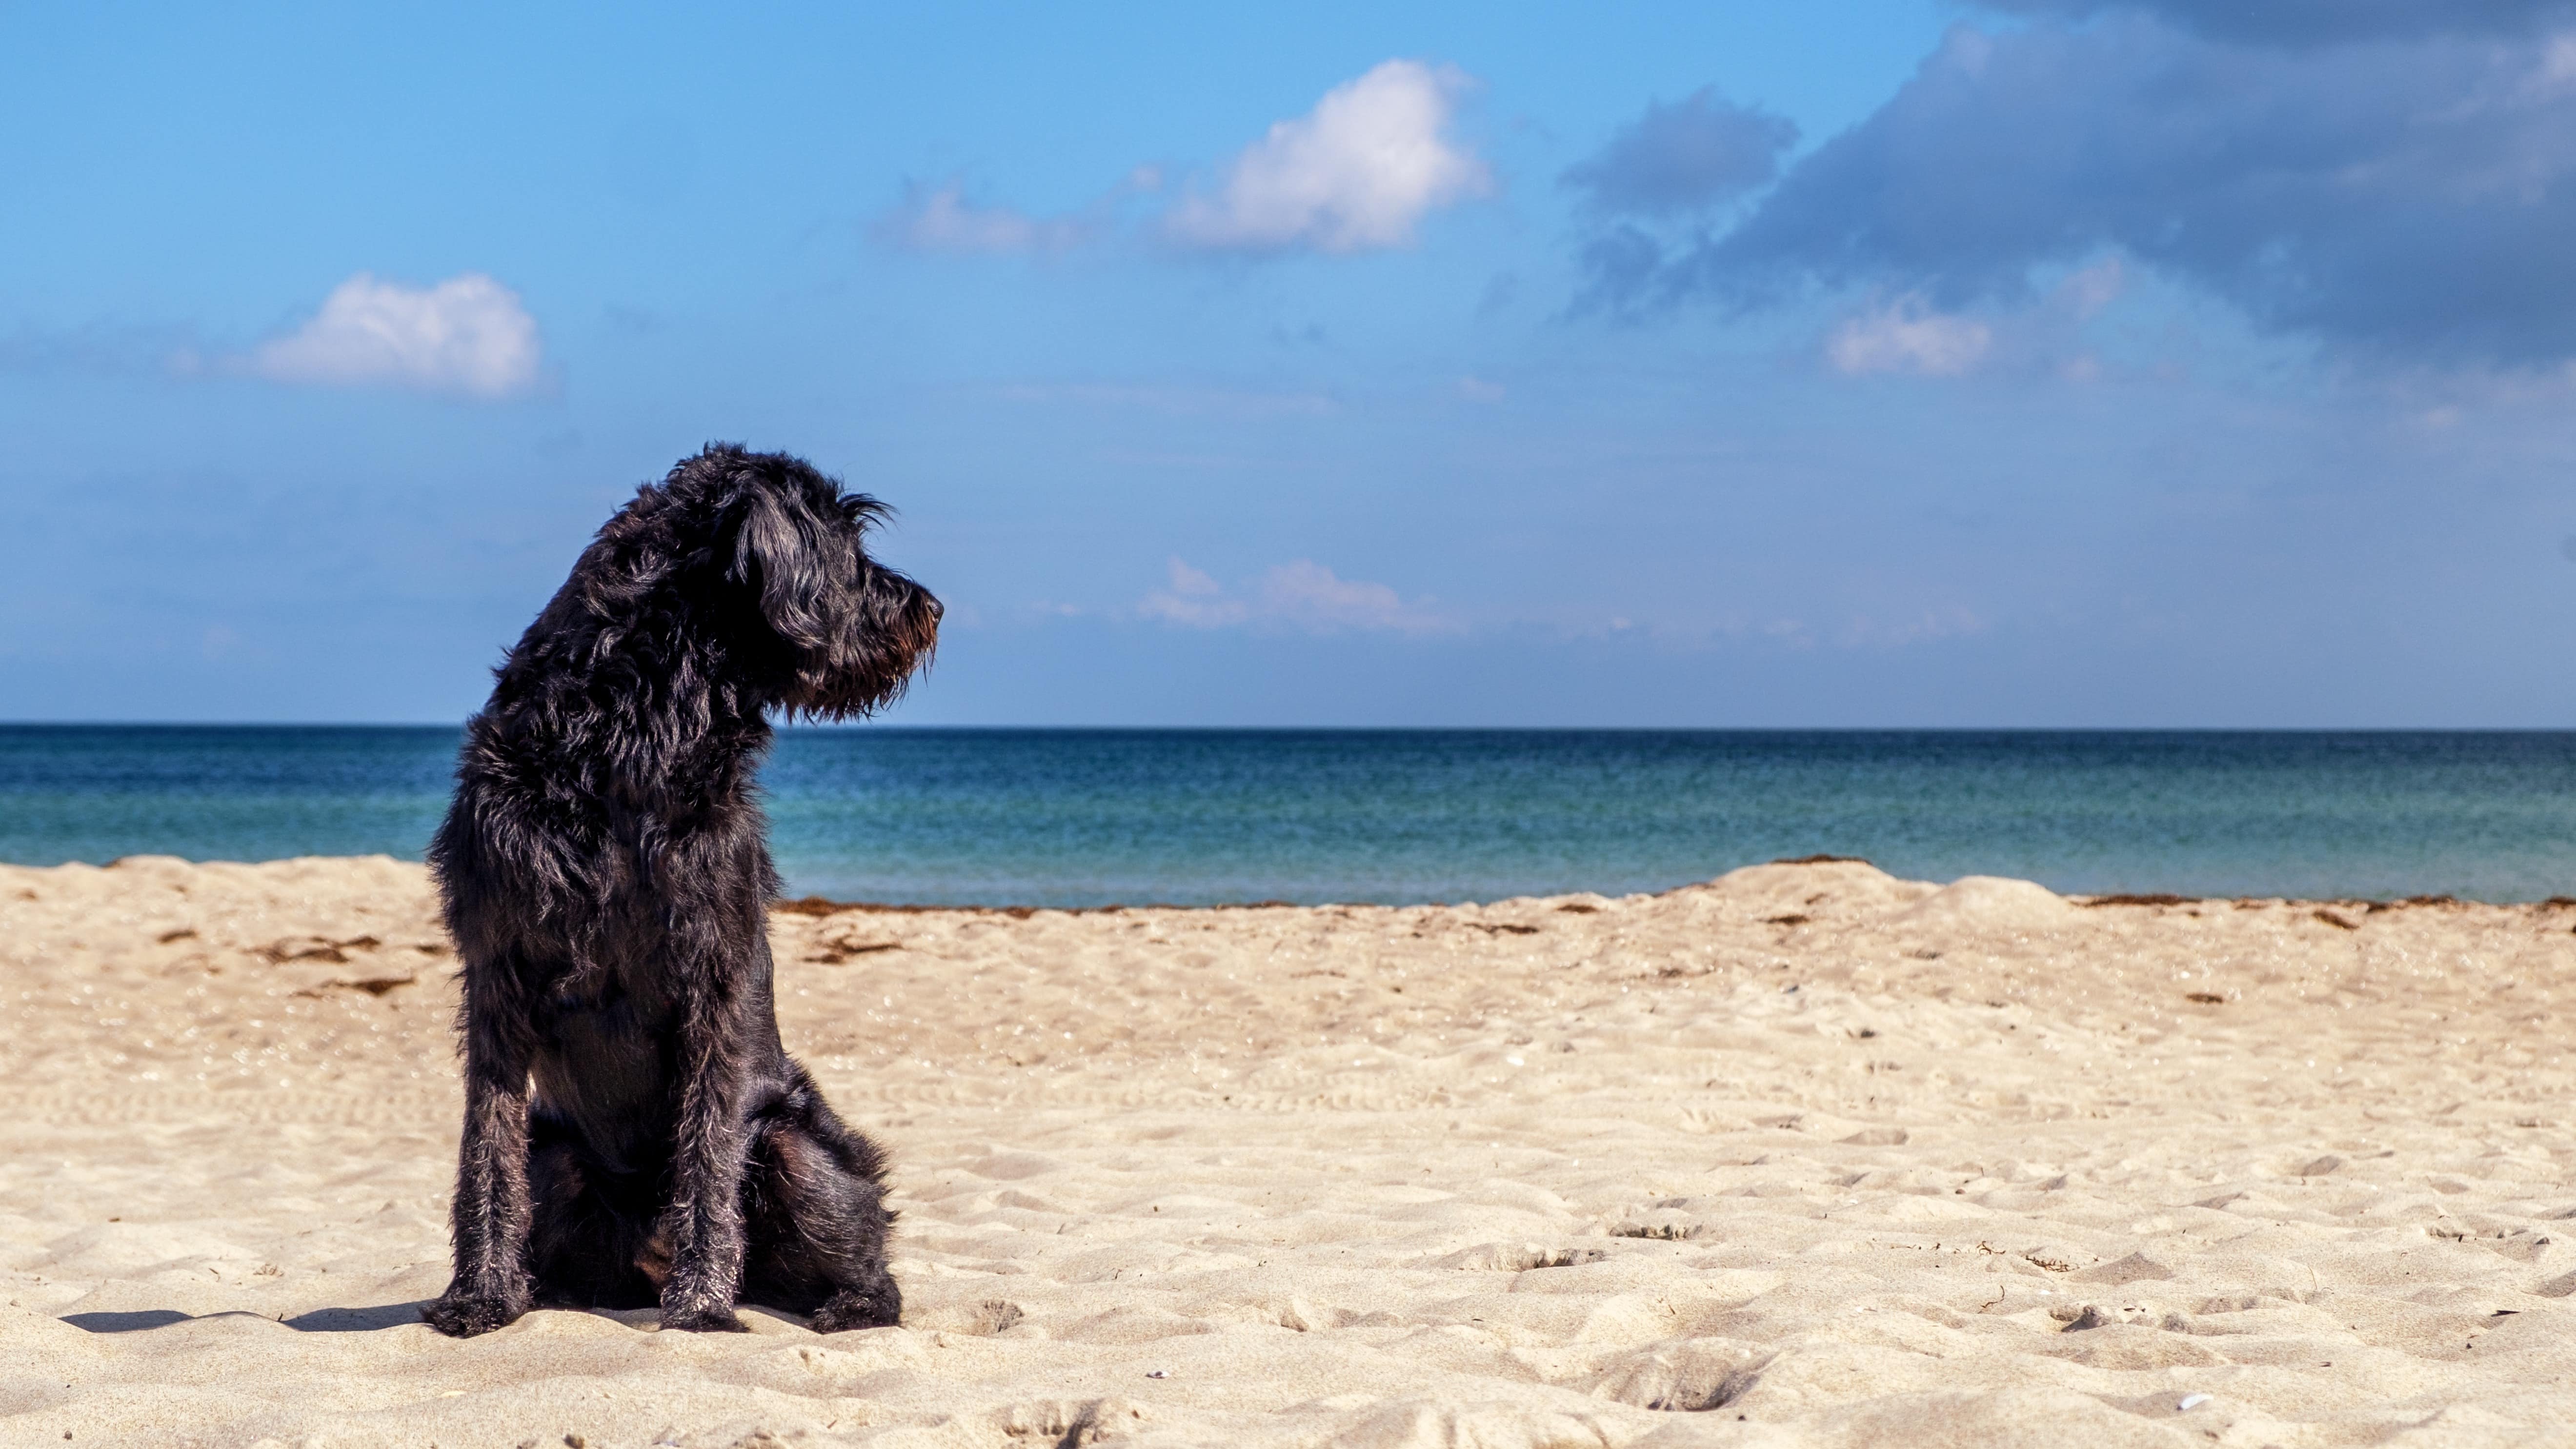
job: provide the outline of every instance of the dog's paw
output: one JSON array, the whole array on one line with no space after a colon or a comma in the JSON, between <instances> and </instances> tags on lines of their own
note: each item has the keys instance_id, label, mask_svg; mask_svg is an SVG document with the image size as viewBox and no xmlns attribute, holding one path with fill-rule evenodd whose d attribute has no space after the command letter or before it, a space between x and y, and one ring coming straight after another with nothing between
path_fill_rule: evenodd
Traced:
<instances>
[{"instance_id":1,"label":"dog's paw","mask_svg":"<svg viewBox=\"0 0 2576 1449\"><path fill-rule=\"evenodd\" d=\"M665 1303L661 1311L660 1326L665 1331L748 1333L749 1329L729 1306L714 1303L682 1306Z\"/></svg>"},{"instance_id":2,"label":"dog's paw","mask_svg":"<svg viewBox=\"0 0 2576 1449\"><path fill-rule=\"evenodd\" d=\"M750 1333L750 1329L735 1316L731 1294L665 1292L662 1296L662 1327L686 1333Z\"/></svg>"},{"instance_id":3,"label":"dog's paw","mask_svg":"<svg viewBox=\"0 0 2576 1449\"><path fill-rule=\"evenodd\" d=\"M524 1314L528 1306L526 1301L500 1297L452 1293L421 1306L421 1319L439 1333L456 1338L471 1337L506 1326Z\"/></svg>"},{"instance_id":4,"label":"dog's paw","mask_svg":"<svg viewBox=\"0 0 2576 1449\"><path fill-rule=\"evenodd\" d=\"M875 1290L843 1290L811 1314L811 1326L818 1334L897 1325L900 1321L901 1303L899 1291L890 1280Z\"/></svg>"}]
</instances>

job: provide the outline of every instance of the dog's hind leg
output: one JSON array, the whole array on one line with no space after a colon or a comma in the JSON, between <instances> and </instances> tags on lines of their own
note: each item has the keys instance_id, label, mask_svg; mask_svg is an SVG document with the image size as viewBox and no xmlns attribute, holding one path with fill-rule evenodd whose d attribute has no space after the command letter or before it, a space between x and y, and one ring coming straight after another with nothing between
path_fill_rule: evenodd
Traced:
<instances>
[{"instance_id":1,"label":"dog's hind leg","mask_svg":"<svg viewBox=\"0 0 2576 1449\"><path fill-rule=\"evenodd\" d=\"M456 1190L451 1212L454 1276L442 1296L420 1309L423 1320L442 1334L466 1338L515 1321L530 1306L531 1284L524 1257L530 1222L528 1159L529 1048L509 1015L475 1000L479 982L489 990L490 974L468 970L464 1082L466 1100Z\"/></svg>"},{"instance_id":2,"label":"dog's hind leg","mask_svg":"<svg viewBox=\"0 0 2576 1449\"><path fill-rule=\"evenodd\" d=\"M887 1267L887 1240L893 1217L884 1205L881 1158L873 1144L841 1123L798 1068L789 1094L762 1122L745 1181L745 1215L749 1240L745 1298L810 1315L818 1333L897 1324L902 1296Z\"/></svg>"}]
</instances>

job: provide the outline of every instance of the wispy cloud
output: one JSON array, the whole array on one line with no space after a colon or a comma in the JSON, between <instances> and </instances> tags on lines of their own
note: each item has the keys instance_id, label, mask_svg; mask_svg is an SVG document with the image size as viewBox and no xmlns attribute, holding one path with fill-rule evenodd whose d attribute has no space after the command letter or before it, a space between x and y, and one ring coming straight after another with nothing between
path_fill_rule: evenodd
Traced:
<instances>
[{"instance_id":1,"label":"wispy cloud","mask_svg":"<svg viewBox=\"0 0 2576 1449\"><path fill-rule=\"evenodd\" d=\"M1089 243L1145 234L1176 252L1258 255L1303 252L1350 254L1407 246L1430 213L1495 190L1492 171L1473 149L1450 135L1458 107L1474 82L1458 69L1396 58L1328 91L1306 114L1278 121L1199 185L1168 185L1162 167L1141 164L1078 213L1050 217L968 199L960 182L909 185L901 202L877 220L878 239L909 251L953 254L1022 255L1058 252Z\"/></svg>"},{"instance_id":2,"label":"wispy cloud","mask_svg":"<svg viewBox=\"0 0 2576 1449\"><path fill-rule=\"evenodd\" d=\"M1821 340L1822 357L1830 369L1846 377L1894 374L1939 378L2000 374L2083 382L2100 378L2104 366L2087 335L2086 326L2125 292L2129 279L2128 269L2116 254L2058 277L2035 303L2019 306L1988 305L1971 311L1942 311L1920 292L1870 299L1832 325Z\"/></svg>"},{"instance_id":3,"label":"wispy cloud","mask_svg":"<svg viewBox=\"0 0 2576 1449\"><path fill-rule=\"evenodd\" d=\"M1168 587L1149 593L1136 609L1141 616L1191 628L1214 629L1243 626L1270 627L1308 633L1385 632L1419 636L1461 632L1464 625L1422 601L1407 601L1387 584L1341 578L1329 568L1305 558L1273 566L1244 594L1232 593L1211 576L1176 557L1169 561Z\"/></svg>"},{"instance_id":4,"label":"wispy cloud","mask_svg":"<svg viewBox=\"0 0 2576 1449\"><path fill-rule=\"evenodd\" d=\"M1989 619L1963 606L1948 605L1890 617L1857 615L1847 618L1837 641L1846 648L1899 648L1911 645L1979 635L1991 628Z\"/></svg>"},{"instance_id":5,"label":"wispy cloud","mask_svg":"<svg viewBox=\"0 0 2576 1449\"><path fill-rule=\"evenodd\" d=\"M1287 416L1327 416L1340 410L1334 399L1322 393L1158 384L1074 383L1014 383L999 388L999 397L1014 402L1108 408L1131 408L1180 416L1213 416L1247 418Z\"/></svg>"},{"instance_id":6,"label":"wispy cloud","mask_svg":"<svg viewBox=\"0 0 2576 1449\"><path fill-rule=\"evenodd\" d=\"M1175 557L1168 561L1169 587L1149 593L1138 607L1144 616L1196 628L1220 628L1244 623L1250 618L1250 606L1240 599L1230 598L1213 577Z\"/></svg>"},{"instance_id":7,"label":"wispy cloud","mask_svg":"<svg viewBox=\"0 0 2576 1449\"><path fill-rule=\"evenodd\" d=\"M1059 252L1084 240L1089 230L1082 222L1066 217L1043 218L1006 207L978 205L965 199L963 183L954 180L935 186L909 184L903 200L877 222L879 237L910 251L959 254L1015 254Z\"/></svg>"},{"instance_id":8,"label":"wispy cloud","mask_svg":"<svg viewBox=\"0 0 2576 1449\"><path fill-rule=\"evenodd\" d=\"M240 370L281 382L332 385L387 385L487 399L499 399L532 389L538 378L542 350L537 326L515 293L486 274L466 273L426 287L410 287L362 272L341 283L326 299L317 314L294 332L262 344L237 362Z\"/></svg>"},{"instance_id":9,"label":"wispy cloud","mask_svg":"<svg viewBox=\"0 0 2576 1449\"><path fill-rule=\"evenodd\" d=\"M1876 373L1911 373L1942 377L1960 376L1976 367L1987 355L1994 339L1991 327L1977 319L1934 312L1920 296L1908 296L1845 320L1826 341L1826 356L1837 371L1854 376Z\"/></svg>"},{"instance_id":10,"label":"wispy cloud","mask_svg":"<svg viewBox=\"0 0 2576 1449\"><path fill-rule=\"evenodd\" d=\"M202 341L192 328L170 325L141 325L94 322L67 329L46 329L24 324L0 336L0 373L47 375L82 373L104 376L131 376L185 372L200 364Z\"/></svg>"}]
</instances>

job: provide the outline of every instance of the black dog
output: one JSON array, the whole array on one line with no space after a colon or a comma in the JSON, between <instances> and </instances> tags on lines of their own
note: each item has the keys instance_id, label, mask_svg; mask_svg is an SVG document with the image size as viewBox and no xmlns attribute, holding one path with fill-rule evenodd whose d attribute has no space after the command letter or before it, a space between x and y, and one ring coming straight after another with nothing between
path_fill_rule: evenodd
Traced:
<instances>
[{"instance_id":1,"label":"black dog","mask_svg":"<svg viewBox=\"0 0 2576 1449\"><path fill-rule=\"evenodd\" d=\"M463 968L464 1129L453 1215L454 1280L421 1316L446 1335L475 1335L510 1323L534 1304L659 1308L664 1328L741 1331L737 1300L808 1313L822 1332L897 1322L901 1297L887 1270L881 1156L868 1139L841 1123L781 1044L774 1013L766 908L779 892L752 775L770 740L769 711L832 718L864 715L893 699L934 648L941 605L919 586L868 559L862 541L884 508L791 457L713 444L640 493L603 528L501 667L489 705L469 722L454 800L429 852Z\"/></svg>"}]
</instances>

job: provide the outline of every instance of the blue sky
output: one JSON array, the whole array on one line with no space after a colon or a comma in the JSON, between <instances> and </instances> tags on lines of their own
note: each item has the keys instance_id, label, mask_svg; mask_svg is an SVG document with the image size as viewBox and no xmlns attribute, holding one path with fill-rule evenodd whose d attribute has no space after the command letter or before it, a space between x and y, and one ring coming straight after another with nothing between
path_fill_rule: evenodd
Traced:
<instances>
[{"instance_id":1,"label":"blue sky","mask_svg":"<svg viewBox=\"0 0 2576 1449\"><path fill-rule=\"evenodd\" d=\"M677 457L717 437L799 452L901 510L881 549L951 605L938 668L891 717L902 723L2307 726L2563 726L2576 721L2576 245L2576 6L2520 0L2006 0L1878 4L532 9L0 7L0 719L453 721L603 517Z\"/></svg>"}]
</instances>

